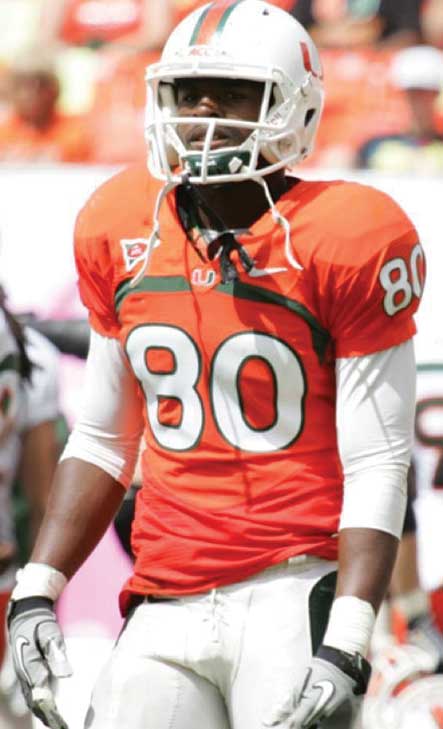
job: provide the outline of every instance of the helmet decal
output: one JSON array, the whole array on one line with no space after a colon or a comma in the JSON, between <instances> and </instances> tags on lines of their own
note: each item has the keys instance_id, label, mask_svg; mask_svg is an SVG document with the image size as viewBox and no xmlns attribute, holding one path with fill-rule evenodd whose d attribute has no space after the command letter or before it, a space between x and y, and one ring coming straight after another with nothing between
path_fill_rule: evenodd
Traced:
<instances>
[{"instance_id":1,"label":"helmet decal","mask_svg":"<svg viewBox=\"0 0 443 729\"><path fill-rule=\"evenodd\" d=\"M245 0L216 0L207 7L201 14L191 36L190 45L204 45L219 37L223 30L229 17L235 8Z\"/></svg>"},{"instance_id":2,"label":"helmet decal","mask_svg":"<svg viewBox=\"0 0 443 729\"><path fill-rule=\"evenodd\" d=\"M323 74L321 69L319 73L315 71L312 66L309 48L306 42L302 41L301 40L300 45L302 53L303 61L306 71L310 72L314 77L319 79L323 79Z\"/></svg>"}]
</instances>

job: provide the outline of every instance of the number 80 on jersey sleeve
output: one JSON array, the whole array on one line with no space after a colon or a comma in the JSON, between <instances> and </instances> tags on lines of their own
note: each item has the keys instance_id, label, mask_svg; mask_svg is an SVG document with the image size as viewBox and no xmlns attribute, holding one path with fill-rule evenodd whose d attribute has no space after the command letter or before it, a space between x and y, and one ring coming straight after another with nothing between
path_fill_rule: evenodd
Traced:
<instances>
[{"instance_id":1,"label":"number 80 on jersey sleeve","mask_svg":"<svg viewBox=\"0 0 443 729\"><path fill-rule=\"evenodd\" d=\"M389 316L393 316L400 311L408 307L414 296L420 298L423 292L424 278L424 253L420 243L417 243L411 250L409 261L402 257L398 257L391 259L384 264L380 272L379 278L381 285L385 291L383 302L384 311Z\"/></svg>"}]
</instances>

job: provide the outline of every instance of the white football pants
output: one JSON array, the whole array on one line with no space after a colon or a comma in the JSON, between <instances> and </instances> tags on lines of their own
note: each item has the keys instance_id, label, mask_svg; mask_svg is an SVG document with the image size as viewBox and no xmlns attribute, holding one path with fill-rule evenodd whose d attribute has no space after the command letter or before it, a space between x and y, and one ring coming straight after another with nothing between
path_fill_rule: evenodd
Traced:
<instances>
[{"instance_id":1,"label":"white football pants","mask_svg":"<svg viewBox=\"0 0 443 729\"><path fill-rule=\"evenodd\" d=\"M334 592L336 563L312 557L294 557L275 567L270 568L247 580L203 594L181 598L170 602L144 603L135 608L97 682L85 722L85 729L261 729L263 721L275 705L280 703L294 686L300 685L312 653L321 642Z\"/></svg>"}]
</instances>

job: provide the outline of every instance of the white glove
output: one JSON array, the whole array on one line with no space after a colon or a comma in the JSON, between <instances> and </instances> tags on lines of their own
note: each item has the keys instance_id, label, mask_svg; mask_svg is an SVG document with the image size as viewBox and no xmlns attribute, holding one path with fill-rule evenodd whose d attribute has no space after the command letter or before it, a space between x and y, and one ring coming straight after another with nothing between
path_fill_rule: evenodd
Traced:
<instances>
[{"instance_id":1,"label":"white glove","mask_svg":"<svg viewBox=\"0 0 443 729\"><path fill-rule=\"evenodd\" d=\"M365 693L370 675L370 665L359 653L353 655L328 646L321 646L307 670L302 688L294 690L284 703L277 708L264 723L264 727L275 729L305 729L319 727L323 729L348 729L356 715L360 702L358 697Z\"/></svg>"},{"instance_id":2,"label":"white glove","mask_svg":"<svg viewBox=\"0 0 443 729\"><path fill-rule=\"evenodd\" d=\"M67 677L73 673L67 658L64 640L53 609L53 603L49 598L31 597L10 602L8 614L8 626L10 647L15 670L26 702L32 713L51 729L68 729L67 725L58 712L51 685L53 678Z\"/></svg>"}]
</instances>

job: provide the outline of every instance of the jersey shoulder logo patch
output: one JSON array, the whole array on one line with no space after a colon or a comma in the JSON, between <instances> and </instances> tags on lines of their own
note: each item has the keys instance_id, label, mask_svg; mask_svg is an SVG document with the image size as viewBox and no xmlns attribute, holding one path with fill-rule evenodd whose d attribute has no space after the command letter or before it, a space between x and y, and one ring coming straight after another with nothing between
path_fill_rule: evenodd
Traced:
<instances>
[{"instance_id":1,"label":"jersey shoulder logo patch","mask_svg":"<svg viewBox=\"0 0 443 729\"><path fill-rule=\"evenodd\" d=\"M126 271L130 271L140 262L145 258L147 252L149 241L145 238L136 238L134 239L121 239L120 244L121 244Z\"/></svg>"}]
</instances>

